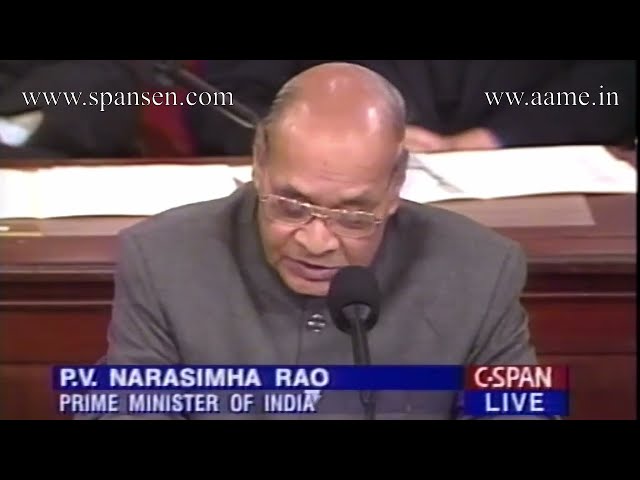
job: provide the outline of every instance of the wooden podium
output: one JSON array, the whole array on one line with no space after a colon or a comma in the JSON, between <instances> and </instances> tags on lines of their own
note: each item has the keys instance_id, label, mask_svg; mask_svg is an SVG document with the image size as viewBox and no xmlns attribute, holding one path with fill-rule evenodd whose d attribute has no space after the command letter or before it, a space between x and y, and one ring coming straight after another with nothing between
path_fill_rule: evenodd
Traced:
<instances>
[{"instance_id":1,"label":"wooden podium","mask_svg":"<svg viewBox=\"0 0 640 480\"><path fill-rule=\"evenodd\" d=\"M529 258L529 278L523 301L530 314L533 335L542 363L569 364L571 389L571 419L631 419L636 417L636 195L595 195L586 198L593 221L591 225L569 226L513 226L505 216L504 201L448 203L444 206L499 226L494 228L522 244ZM117 231L141 218L82 218L30 221L0 222L19 233L0 235L0 419L48 419L67 418L56 414L55 394L51 389L50 367L55 364L91 364L104 353L113 289L112 278ZM520 209L509 213L512 219L537 213L552 215L554 206L563 196L520 199Z\"/></svg>"}]
</instances>

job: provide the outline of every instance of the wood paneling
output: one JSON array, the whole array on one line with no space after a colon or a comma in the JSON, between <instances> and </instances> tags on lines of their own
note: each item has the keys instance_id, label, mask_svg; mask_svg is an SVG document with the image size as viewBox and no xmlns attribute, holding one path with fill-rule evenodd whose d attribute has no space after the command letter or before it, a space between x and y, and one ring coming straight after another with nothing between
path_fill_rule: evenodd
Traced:
<instances>
[{"instance_id":1,"label":"wood paneling","mask_svg":"<svg viewBox=\"0 0 640 480\"><path fill-rule=\"evenodd\" d=\"M559 365L568 365L570 373L570 402L569 419L576 420L637 420L637 364L635 355L608 355L544 355L540 357L541 362Z\"/></svg>"},{"instance_id":2,"label":"wood paneling","mask_svg":"<svg viewBox=\"0 0 640 480\"><path fill-rule=\"evenodd\" d=\"M635 355L637 346L636 325L636 300L632 294L606 295L600 296L576 293L526 297L523 302L529 313L532 333L538 350L545 354L581 354L585 355L622 354Z\"/></svg>"}]
</instances>

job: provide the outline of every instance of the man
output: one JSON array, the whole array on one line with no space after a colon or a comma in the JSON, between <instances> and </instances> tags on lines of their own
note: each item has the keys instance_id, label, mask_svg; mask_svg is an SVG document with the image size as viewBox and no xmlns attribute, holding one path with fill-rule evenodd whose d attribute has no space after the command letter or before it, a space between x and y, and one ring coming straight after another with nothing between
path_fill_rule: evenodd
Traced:
<instances>
[{"instance_id":1,"label":"man","mask_svg":"<svg viewBox=\"0 0 640 480\"><path fill-rule=\"evenodd\" d=\"M257 132L254 148L254 181L224 199L180 207L139 223L121 233L121 256L115 278L115 293L108 351L103 361L108 364L219 364L236 365L283 364L352 364L351 339L334 326L324 301L332 278L341 266L358 265L371 267L381 285L382 307L379 322L369 335L372 362L378 364L535 364L535 352L530 344L527 318L519 301L526 275L526 259L517 245L470 220L444 210L401 201L399 194L406 166L404 101L396 89L379 75L360 66L337 63L313 67L285 84ZM454 392L382 392L377 400L377 418L456 418L458 404ZM319 410L332 418L362 418L362 408L355 392L322 392ZM224 418L217 414L186 416L192 418Z\"/></svg>"},{"instance_id":2,"label":"man","mask_svg":"<svg viewBox=\"0 0 640 480\"><path fill-rule=\"evenodd\" d=\"M349 60L378 72L396 86L406 99L408 112L407 146L411 151L420 152L491 149L524 146L574 144L632 145L636 135L635 122L636 95L635 62L618 60ZM276 92L287 79L313 65L325 62L318 60L207 60L207 79L221 89L233 92L234 97L263 114L268 108ZM251 147L250 133L210 109L196 107L189 109L190 121L202 154L247 154Z\"/></svg>"},{"instance_id":3,"label":"man","mask_svg":"<svg viewBox=\"0 0 640 480\"><path fill-rule=\"evenodd\" d=\"M117 104L105 105L103 109L94 101L112 94L114 99L118 92L135 92L138 88L138 80L131 68L121 61L93 60L1 60L0 65L0 158L72 158L129 157L139 155L138 136L139 110L137 106ZM80 103L75 105L73 95ZM53 102L52 95L57 101Z\"/></svg>"}]
</instances>

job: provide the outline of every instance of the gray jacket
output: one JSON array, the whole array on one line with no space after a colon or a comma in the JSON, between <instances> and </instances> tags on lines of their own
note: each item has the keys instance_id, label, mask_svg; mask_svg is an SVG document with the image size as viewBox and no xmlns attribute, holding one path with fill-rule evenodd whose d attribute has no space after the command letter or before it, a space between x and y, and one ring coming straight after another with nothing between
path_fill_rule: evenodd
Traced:
<instances>
[{"instance_id":1,"label":"gray jacket","mask_svg":"<svg viewBox=\"0 0 640 480\"><path fill-rule=\"evenodd\" d=\"M301 298L286 289L275 272L265 263L254 218L257 194L250 183L227 198L180 207L145 220L121 232L112 319L108 333L108 350L102 361L109 364L285 365L353 364L351 339L334 326L322 299ZM379 323L368 335L373 364L533 364L537 362L530 340L527 317L519 299L526 280L526 258L517 244L462 216L432 206L404 203L389 223L382 246L373 266L383 294ZM459 396L454 392L395 391L377 393L377 419L447 419L459 417ZM193 419L242 418L363 418L358 392L322 392L317 407L321 414L296 417L258 414L239 417L222 413L186 415L145 415L136 418L189 418ZM97 418L134 418L120 415L105 415ZM225 392L209 392L220 394L222 403L227 400Z\"/></svg>"}]
</instances>

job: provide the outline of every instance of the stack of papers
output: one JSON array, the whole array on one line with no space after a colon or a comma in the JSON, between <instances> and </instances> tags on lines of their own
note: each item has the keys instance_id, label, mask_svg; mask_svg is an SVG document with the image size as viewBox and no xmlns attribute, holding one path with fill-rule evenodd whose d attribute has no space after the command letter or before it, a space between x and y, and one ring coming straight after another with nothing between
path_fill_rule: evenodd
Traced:
<instances>
[{"instance_id":1,"label":"stack of papers","mask_svg":"<svg viewBox=\"0 0 640 480\"><path fill-rule=\"evenodd\" d=\"M558 147L516 148L493 151L450 152L427 154L412 154L405 184L400 195L407 200L423 203L460 199L490 199L551 194L576 193L586 194L593 193L637 193L637 173L635 168L628 163L617 159L601 146L560 146Z\"/></svg>"},{"instance_id":2,"label":"stack of papers","mask_svg":"<svg viewBox=\"0 0 640 480\"><path fill-rule=\"evenodd\" d=\"M56 167L33 170L0 169L0 219L36 218L40 219L79 216L150 216L178 206L229 196L241 184L251 180L251 166L205 165L164 165L149 165ZM403 199L424 203L461 199L489 199L563 193L637 193L636 169L628 163L618 160L601 147L581 146L512 149L476 152L459 152L413 155L407 173L407 179L401 192Z\"/></svg>"},{"instance_id":3,"label":"stack of papers","mask_svg":"<svg viewBox=\"0 0 640 480\"><path fill-rule=\"evenodd\" d=\"M131 165L127 166L54 167L28 171L9 169L0 170L0 218L54 218L78 216L146 216L153 215L177 206L224 197L232 193L237 187L232 167L225 165Z\"/></svg>"}]
</instances>

